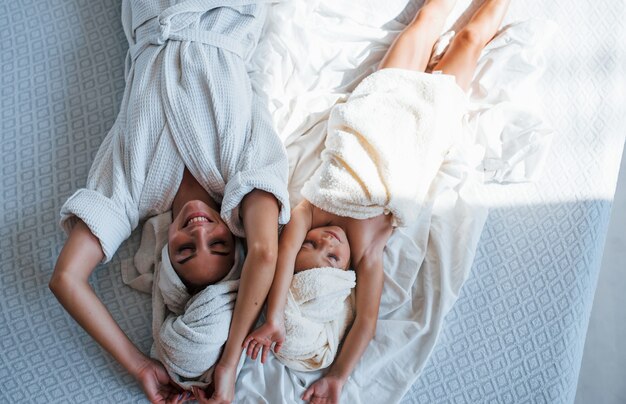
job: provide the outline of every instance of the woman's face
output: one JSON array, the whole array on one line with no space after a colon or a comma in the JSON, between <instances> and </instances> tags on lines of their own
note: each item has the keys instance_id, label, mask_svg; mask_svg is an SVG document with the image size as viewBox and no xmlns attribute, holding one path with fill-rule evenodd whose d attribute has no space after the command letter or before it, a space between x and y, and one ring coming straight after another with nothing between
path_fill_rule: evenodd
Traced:
<instances>
[{"instance_id":1,"label":"woman's face","mask_svg":"<svg viewBox=\"0 0 626 404\"><path fill-rule=\"evenodd\" d=\"M307 234L299 252L296 257L295 266L295 272L299 272L307 269L323 267L332 267L342 269L348 269L350 262L350 247L345 233L341 227L335 226L324 226L311 229Z\"/></svg>"},{"instance_id":2,"label":"woman's face","mask_svg":"<svg viewBox=\"0 0 626 404\"><path fill-rule=\"evenodd\" d=\"M218 281L228 274L234 264L235 256L235 238L220 217L219 213L200 200L193 200L184 205L169 227L168 236L168 246L171 263L179 276L190 289L201 288Z\"/></svg>"}]
</instances>

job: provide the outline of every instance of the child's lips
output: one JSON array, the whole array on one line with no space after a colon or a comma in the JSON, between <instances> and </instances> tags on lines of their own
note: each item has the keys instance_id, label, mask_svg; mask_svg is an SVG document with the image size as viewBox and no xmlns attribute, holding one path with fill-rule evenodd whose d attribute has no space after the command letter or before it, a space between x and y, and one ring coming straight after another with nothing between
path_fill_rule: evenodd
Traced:
<instances>
[{"instance_id":1,"label":"child's lips","mask_svg":"<svg viewBox=\"0 0 626 404\"><path fill-rule=\"evenodd\" d=\"M341 240L338 235L334 232L329 230L325 230L325 232L333 236L337 241L341 243Z\"/></svg>"}]
</instances>

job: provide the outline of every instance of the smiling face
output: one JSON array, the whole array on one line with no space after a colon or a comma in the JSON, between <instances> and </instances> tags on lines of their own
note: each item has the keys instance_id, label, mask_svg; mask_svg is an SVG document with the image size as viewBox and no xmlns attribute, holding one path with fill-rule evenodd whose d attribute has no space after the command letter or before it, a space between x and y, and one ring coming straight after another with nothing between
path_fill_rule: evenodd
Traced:
<instances>
[{"instance_id":1,"label":"smiling face","mask_svg":"<svg viewBox=\"0 0 626 404\"><path fill-rule=\"evenodd\" d=\"M295 269L296 273L307 269L323 267L332 267L342 269L348 269L350 262L350 247L345 233L341 227L335 226L325 226L312 229L308 232L300 250L296 256Z\"/></svg>"},{"instance_id":2,"label":"smiling face","mask_svg":"<svg viewBox=\"0 0 626 404\"><path fill-rule=\"evenodd\" d=\"M192 291L199 289L216 282L226 276L234 264L235 256L235 238L220 217L219 213L200 200L193 200L185 204L169 227L168 234L168 250L172 266L186 286Z\"/></svg>"}]
</instances>

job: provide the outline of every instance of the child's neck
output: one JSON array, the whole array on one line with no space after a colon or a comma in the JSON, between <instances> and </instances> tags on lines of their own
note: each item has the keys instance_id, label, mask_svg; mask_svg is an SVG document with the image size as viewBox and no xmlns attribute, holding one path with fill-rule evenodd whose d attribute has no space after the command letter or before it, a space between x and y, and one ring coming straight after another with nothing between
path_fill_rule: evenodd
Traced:
<instances>
[{"instance_id":1,"label":"child's neck","mask_svg":"<svg viewBox=\"0 0 626 404\"><path fill-rule=\"evenodd\" d=\"M184 205L188 202L194 200L199 200L205 203L210 207L219 212L220 208L219 204L215 202L207 192L193 176L185 166L183 177L176 194L172 203L172 216L176 217Z\"/></svg>"}]
</instances>

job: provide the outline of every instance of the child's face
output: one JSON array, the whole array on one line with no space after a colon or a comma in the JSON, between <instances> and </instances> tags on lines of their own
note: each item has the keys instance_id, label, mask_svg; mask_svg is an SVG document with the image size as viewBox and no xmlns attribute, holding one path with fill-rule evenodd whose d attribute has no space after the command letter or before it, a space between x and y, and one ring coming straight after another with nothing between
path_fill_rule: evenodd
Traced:
<instances>
[{"instance_id":1,"label":"child's face","mask_svg":"<svg viewBox=\"0 0 626 404\"><path fill-rule=\"evenodd\" d=\"M295 272L299 272L308 269L322 267L331 267L343 269L349 268L350 258L350 247L345 233L341 227L335 226L324 226L311 229L307 234L299 252L296 257L295 266Z\"/></svg>"},{"instance_id":2,"label":"child's face","mask_svg":"<svg viewBox=\"0 0 626 404\"><path fill-rule=\"evenodd\" d=\"M200 200L195 200L185 204L169 227L168 236L168 250L172 265L183 282L191 289L201 288L218 281L228 274L234 264L235 256L235 241L234 237L226 225L221 219L219 213Z\"/></svg>"}]
</instances>

